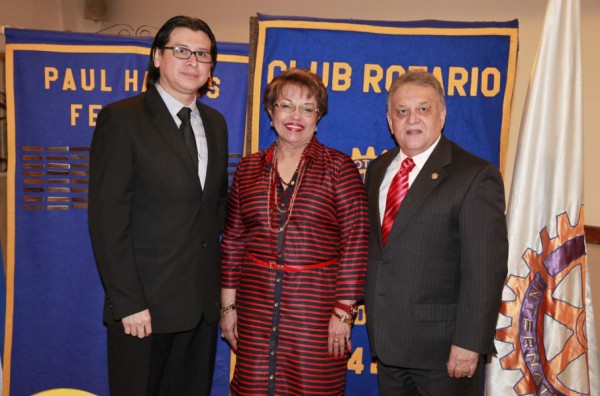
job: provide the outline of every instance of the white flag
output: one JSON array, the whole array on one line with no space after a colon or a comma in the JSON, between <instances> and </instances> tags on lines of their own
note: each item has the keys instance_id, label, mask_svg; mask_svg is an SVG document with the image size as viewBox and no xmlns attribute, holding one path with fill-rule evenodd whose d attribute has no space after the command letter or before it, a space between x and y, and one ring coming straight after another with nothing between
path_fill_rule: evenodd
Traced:
<instances>
[{"instance_id":1,"label":"white flag","mask_svg":"<svg viewBox=\"0 0 600 396\"><path fill-rule=\"evenodd\" d=\"M580 0L549 0L540 44L524 107L508 210L509 254L508 275L499 316L495 342L498 354L487 367L486 391L488 396L529 395L595 395L600 391L598 358L587 263L584 229L583 184L581 47L580 42Z\"/></svg>"}]
</instances>

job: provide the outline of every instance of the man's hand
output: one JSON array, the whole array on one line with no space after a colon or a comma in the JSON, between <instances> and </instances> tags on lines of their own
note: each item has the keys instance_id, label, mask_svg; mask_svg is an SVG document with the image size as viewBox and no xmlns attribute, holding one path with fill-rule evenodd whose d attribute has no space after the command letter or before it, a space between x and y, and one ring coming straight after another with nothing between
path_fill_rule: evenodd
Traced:
<instances>
[{"instance_id":1,"label":"man's hand","mask_svg":"<svg viewBox=\"0 0 600 396\"><path fill-rule=\"evenodd\" d=\"M151 320L151 316L148 308L146 310L133 314L123 318L122 322L124 329L125 334L131 335L139 338L143 338L148 336L152 334Z\"/></svg>"},{"instance_id":2,"label":"man's hand","mask_svg":"<svg viewBox=\"0 0 600 396\"><path fill-rule=\"evenodd\" d=\"M453 345L452 345L448 362L447 363L447 368L449 376L455 378L459 378L466 377L471 378L475 372L477 367L479 357L479 353L475 352Z\"/></svg>"}]
</instances>

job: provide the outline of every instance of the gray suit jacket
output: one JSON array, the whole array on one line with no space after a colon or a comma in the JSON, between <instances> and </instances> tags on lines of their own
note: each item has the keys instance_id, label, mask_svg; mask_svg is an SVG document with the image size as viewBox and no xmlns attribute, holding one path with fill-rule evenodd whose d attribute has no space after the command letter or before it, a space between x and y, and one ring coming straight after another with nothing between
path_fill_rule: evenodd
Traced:
<instances>
[{"instance_id":1,"label":"gray suit jacket","mask_svg":"<svg viewBox=\"0 0 600 396\"><path fill-rule=\"evenodd\" d=\"M89 225L94 253L106 293L104 320L107 324L118 325L123 317L150 308L153 332L160 333L185 331L193 328L204 314L208 322L217 321L220 302L220 252L219 233L223 226L227 186L228 139L226 121L219 112L199 102L198 106L206 132L209 159L205 187L201 187L196 169L184 143L181 133L156 89L152 88L145 93L106 106L99 115L91 146L89 208Z\"/></svg>"},{"instance_id":2,"label":"gray suit jacket","mask_svg":"<svg viewBox=\"0 0 600 396\"><path fill-rule=\"evenodd\" d=\"M402 367L445 370L451 344L487 355L494 351L493 342L502 289L507 271L508 244L505 217L505 197L501 175L494 166L462 149L443 136L409 190L394 221L386 246L382 246L381 229L378 203L380 185L390 162L399 153L399 148L386 152L370 164L366 176L371 226L366 293L366 308L368 332L372 353L385 364Z\"/></svg>"}]
</instances>

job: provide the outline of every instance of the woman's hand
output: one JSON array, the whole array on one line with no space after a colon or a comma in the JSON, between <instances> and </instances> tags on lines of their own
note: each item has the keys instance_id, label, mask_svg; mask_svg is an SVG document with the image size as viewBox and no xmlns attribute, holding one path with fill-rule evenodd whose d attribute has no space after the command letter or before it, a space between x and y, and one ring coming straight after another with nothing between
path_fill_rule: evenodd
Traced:
<instances>
[{"instance_id":1,"label":"woman's hand","mask_svg":"<svg viewBox=\"0 0 600 396\"><path fill-rule=\"evenodd\" d=\"M220 320L221 335L229 344L234 352L238 351L237 350L237 341L238 337L237 322L237 314L236 310L231 310L221 315Z\"/></svg>"},{"instance_id":2,"label":"woman's hand","mask_svg":"<svg viewBox=\"0 0 600 396\"><path fill-rule=\"evenodd\" d=\"M328 351L331 356L338 357L346 356L346 352L351 353L352 349L350 337L351 337L351 325L345 323L333 314L332 314L330 319L329 326Z\"/></svg>"}]
</instances>

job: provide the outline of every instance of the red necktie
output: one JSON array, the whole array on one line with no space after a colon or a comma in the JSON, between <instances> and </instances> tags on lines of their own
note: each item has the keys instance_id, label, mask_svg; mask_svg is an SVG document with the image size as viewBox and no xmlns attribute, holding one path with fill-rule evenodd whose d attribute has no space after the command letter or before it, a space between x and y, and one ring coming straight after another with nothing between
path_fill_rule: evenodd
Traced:
<instances>
[{"instance_id":1,"label":"red necktie","mask_svg":"<svg viewBox=\"0 0 600 396\"><path fill-rule=\"evenodd\" d=\"M415 164L411 157L407 157L403 161L400 169L391 181L386 200L385 212L381 228L382 234L383 245L385 245L400 205L406 195L409 188L409 173L414 168Z\"/></svg>"}]
</instances>

